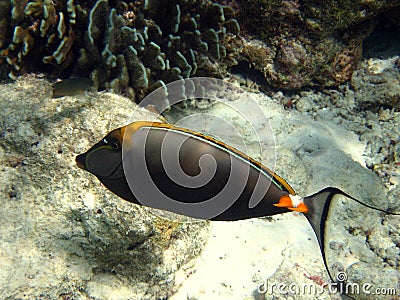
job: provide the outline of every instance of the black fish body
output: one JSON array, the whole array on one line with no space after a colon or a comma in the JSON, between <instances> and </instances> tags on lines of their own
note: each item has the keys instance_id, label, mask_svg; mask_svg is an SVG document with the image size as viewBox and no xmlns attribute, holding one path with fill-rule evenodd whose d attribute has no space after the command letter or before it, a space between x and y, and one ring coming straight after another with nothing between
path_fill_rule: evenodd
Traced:
<instances>
[{"instance_id":1,"label":"black fish body","mask_svg":"<svg viewBox=\"0 0 400 300\"><path fill-rule=\"evenodd\" d=\"M80 167L94 174L109 189L122 198L133 203L142 204L133 194L126 179L122 161L122 147L124 135L129 131L129 126L135 130L128 135L135 135L138 143L144 143L139 147L146 150L142 153L145 157L146 169L157 187L162 193L179 202L186 203L196 203L203 202L218 195L224 188L230 179L230 185L237 190L234 194L237 199L232 199L232 204L219 214L206 219L217 220L237 220L279 214L292 211L286 207L279 207L275 206L282 196L295 195L294 190L281 178L268 169L244 154L207 136L165 124L146 122L137 122L125 127L114 130L84 154L77 156L77 162ZM183 184L177 184L172 180L163 167L166 161L173 160L165 156L175 156L174 148L177 144L181 144L179 148L179 163L185 173L192 179L202 172L198 163L206 157L205 168L212 168L210 159L214 160L216 166L212 178L205 184L193 187ZM253 197L258 204L253 207L249 208L249 201ZM134 171L140 173L145 171L138 169ZM97 165L103 166L101 170ZM255 191L259 191L257 196ZM200 217L195 215L191 217Z\"/></svg>"}]
</instances>

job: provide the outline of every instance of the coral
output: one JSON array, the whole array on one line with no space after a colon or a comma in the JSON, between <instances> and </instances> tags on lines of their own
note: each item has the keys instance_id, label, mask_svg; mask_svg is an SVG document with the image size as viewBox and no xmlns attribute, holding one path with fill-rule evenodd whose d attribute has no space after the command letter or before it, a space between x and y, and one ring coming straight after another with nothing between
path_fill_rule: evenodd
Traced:
<instances>
[{"instance_id":1,"label":"coral","mask_svg":"<svg viewBox=\"0 0 400 300\"><path fill-rule=\"evenodd\" d=\"M228 46L233 36L239 33L239 24L234 18L235 12L230 6L218 4L211 1L184 0L176 1L167 0L149 1L116 1L98 0L91 5L86 1L73 0L53 2L49 0L37 0L31 1L17 0L0 7L0 15L4 16L5 28L14 26L14 32L6 31L0 35L1 55L11 67L9 75L12 79L21 74L32 72L43 72L55 77L86 76L90 78L98 89L106 89L125 94L138 100L156 87L175 80L195 76L223 76L229 67L237 63L230 51L234 48Z\"/></svg>"},{"instance_id":2,"label":"coral","mask_svg":"<svg viewBox=\"0 0 400 300\"><path fill-rule=\"evenodd\" d=\"M199 1L146 1L141 7L130 4L116 8L110 7L106 1L98 1L90 14L88 29L88 47L81 50L81 56L78 60L78 69L82 72L87 72L94 68L90 76L100 89L105 88L124 93L139 100L149 91L162 84L196 75L207 75L220 76L226 72L226 67L236 63L227 57L225 45L227 33L237 34L239 28L235 24L231 10L228 6L223 6L211 2Z\"/></svg>"},{"instance_id":3,"label":"coral","mask_svg":"<svg viewBox=\"0 0 400 300\"><path fill-rule=\"evenodd\" d=\"M261 73L267 84L280 89L297 89L307 85L336 86L350 79L356 65L361 58L363 41L373 30L382 14L394 24L398 24L396 17L400 4L400 0L341 1L255 0L248 1L206 0L138 0L116 1L98 0L94 1L72 0L7 0L0 3L0 41L0 65L9 64L9 76L14 79L19 75L31 72L42 72L52 77L66 78L72 75L76 77L89 77L98 89L108 89L139 100L156 87L172 81L194 76L206 76L223 77L231 67L240 62Z\"/></svg>"},{"instance_id":4,"label":"coral","mask_svg":"<svg viewBox=\"0 0 400 300\"><path fill-rule=\"evenodd\" d=\"M71 0L66 3L63 11L63 3L56 3L49 0L41 0L27 1L19 0L9 2L8 9L8 13L3 20L7 20L13 31L10 35L6 25L4 28L4 36L1 40L2 51L0 52L1 56L5 58L10 68L9 77L15 79L18 75L33 72L45 72L56 76L73 62L73 57L72 48L75 41L74 25L76 16L75 10L71 8Z\"/></svg>"},{"instance_id":5,"label":"coral","mask_svg":"<svg viewBox=\"0 0 400 300\"><path fill-rule=\"evenodd\" d=\"M360 60L363 40L372 32L380 15L400 7L400 0L386 1L375 0L369 1L352 1L348 0L332 1L309 0L305 1L289 0L282 1L270 0L254 0L250 1L236 0L239 21L241 26L243 40L236 40L236 47L243 49L243 58L255 69L262 73L269 84L276 88L283 89L297 89L306 85L336 86L350 79L355 67ZM259 56L260 50L259 43L254 43L254 39L259 39L264 45L264 52Z\"/></svg>"}]
</instances>

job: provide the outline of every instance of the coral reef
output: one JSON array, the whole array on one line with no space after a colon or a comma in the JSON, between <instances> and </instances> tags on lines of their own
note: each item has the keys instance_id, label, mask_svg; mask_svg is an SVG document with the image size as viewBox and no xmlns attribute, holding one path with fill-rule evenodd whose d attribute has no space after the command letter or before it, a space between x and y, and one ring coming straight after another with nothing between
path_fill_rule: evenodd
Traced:
<instances>
[{"instance_id":1,"label":"coral reef","mask_svg":"<svg viewBox=\"0 0 400 300\"><path fill-rule=\"evenodd\" d=\"M172 81L195 76L211 76L221 78L234 66L241 62L250 66L264 77L267 84L275 88L291 90L307 86L336 86L351 79L352 74L363 53L363 43L379 22L386 22L398 27L396 13L400 8L400 0L383 1L379 0L367 1L357 0L326 1L310 0L305 1L289 0L285 1L267 0L258 1L194 0L137 0L116 1L100 0L94 1L72 0L51 1L47 0L7 0L0 3L0 65L9 65L9 76L15 79L19 74L43 72L52 78L89 77L97 88L122 93L138 101L154 89Z\"/></svg>"},{"instance_id":2,"label":"coral reef","mask_svg":"<svg viewBox=\"0 0 400 300\"><path fill-rule=\"evenodd\" d=\"M3 34L0 37L1 55L6 61L11 69L9 73L10 78L15 79L18 75L33 72L45 72L56 76L73 62L73 55L72 48L76 39L76 35L73 29L76 24L76 15L72 0L65 3L58 3L56 4L49 0L21 1L6 1L0 8L0 15L2 15L2 30Z\"/></svg>"},{"instance_id":3,"label":"coral reef","mask_svg":"<svg viewBox=\"0 0 400 300\"><path fill-rule=\"evenodd\" d=\"M285 89L297 89L306 85L335 86L349 80L356 65L362 57L362 45L364 38L370 34L378 22L379 16L400 6L400 1L396 0L390 1L351 1L347 0L337 1L318 1L314 0L300 1L295 0L281 1L270 0L254 1L235 0L242 32L242 36L246 36L245 40L238 40L236 46L242 49L243 56L253 68L261 72L269 84L276 88Z\"/></svg>"},{"instance_id":4,"label":"coral reef","mask_svg":"<svg viewBox=\"0 0 400 300\"><path fill-rule=\"evenodd\" d=\"M239 24L234 18L234 11L231 7L208 1L185 0L175 1L166 0L150 1L116 1L98 0L91 6L85 1L73 0L53 2L49 0L19 1L8 1L0 6L1 25L5 30L0 35L1 55L11 68L9 76L14 79L19 75L31 72L44 72L55 77L84 76L90 77L98 89L106 89L125 94L138 101L148 92L165 83L195 75L200 76L204 75L221 77L225 74L228 67L237 62L227 50L227 45L230 41L230 36L239 33Z\"/></svg>"}]
</instances>

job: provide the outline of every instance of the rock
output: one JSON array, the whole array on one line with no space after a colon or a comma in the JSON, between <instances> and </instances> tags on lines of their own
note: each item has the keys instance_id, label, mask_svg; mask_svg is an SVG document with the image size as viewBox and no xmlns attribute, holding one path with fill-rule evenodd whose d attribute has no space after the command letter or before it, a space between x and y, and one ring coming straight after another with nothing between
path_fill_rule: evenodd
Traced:
<instances>
[{"instance_id":1,"label":"rock","mask_svg":"<svg viewBox=\"0 0 400 300\"><path fill-rule=\"evenodd\" d=\"M303 97L302 97L296 102L296 106L297 110L302 111L300 112L312 111L313 105L312 107L312 103L309 102L307 98Z\"/></svg>"},{"instance_id":2,"label":"rock","mask_svg":"<svg viewBox=\"0 0 400 300\"><path fill-rule=\"evenodd\" d=\"M384 121L388 121L392 118L392 114L391 114L389 109L382 109L382 107L379 111L379 120Z\"/></svg>"},{"instance_id":3,"label":"rock","mask_svg":"<svg viewBox=\"0 0 400 300\"><path fill-rule=\"evenodd\" d=\"M362 56L363 42L373 31L380 20L383 27L398 19L396 14L400 1L390 1L372 0L367 2L363 1L356 1L324 2L311 0L303 1L238 0L234 2L238 7L239 14L238 19L244 41L238 40L238 48L242 49L242 57L238 60L245 60L256 70L263 74L267 82L276 89L295 90L305 86L337 86L350 79L354 70ZM388 21L381 16L387 12L392 12L392 21ZM394 32L384 41L395 40L398 33Z\"/></svg>"},{"instance_id":4,"label":"rock","mask_svg":"<svg viewBox=\"0 0 400 300\"><path fill-rule=\"evenodd\" d=\"M394 57L386 60L376 59L372 59L362 61L352 76L351 81L351 85L355 92L355 100L358 105L363 108L371 108L378 112L381 107L387 107L397 109L400 107L400 84L399 69L395 64L395 60L399 57Z\"/></svg>"},{"instance_id":5,"label":"rock","mask_svg":"<svg viewBox=\"0 0 400 300\"><path fill-rule=\"evenodd\" d=\"M142 120L155 117L145 109L135 109L136 105L126 98L106 93L93 93L75 97L51 98L52 86L46 81L29 77L8 85L1 86L0 105L0 125L2 137L0 143L0 168L1 172L0 191L0 233L0 298L5 299L39 298L44 299L70 298L77 299L150 299L169 297L184 279L175 279L175 274L202 250L207 234L207 222L189 224L166 221L147 210L118 198L100 184L97 178L75 167L75 156L84 151L110 130L127 123L130 117Z\"/></svg>"}]
</instances>

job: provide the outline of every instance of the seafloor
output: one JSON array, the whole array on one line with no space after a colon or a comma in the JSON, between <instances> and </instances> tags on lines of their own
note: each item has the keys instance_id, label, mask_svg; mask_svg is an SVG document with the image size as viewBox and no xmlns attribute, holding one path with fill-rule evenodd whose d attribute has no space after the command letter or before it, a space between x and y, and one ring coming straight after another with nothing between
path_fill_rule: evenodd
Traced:
<instances>
[{"instance_id":1,"label":"seafloor","mask_svg":"<svg viewBox=\"0 0 400 300\"><path fill-rule=\"evenodd\" d=\"M150 1L96 1L0 0L0 250L0 299L97 299L183 300L348 299L336 291L331 279L352 283L346 292L356 299L400 299L400 217L387 212L400 213L400 85L399 0L339 1L241 1ZM181 216L162 213L123 201L105 188L93 175L77 167L75 156L86 151L111 130L134 120L163 120L211 135L261 161L285 179L299 195L308 196L328 186L339 188L371 207L342 196L333 197L325 229L324 251L330 279L315 235L305 216L297 212L233 222L189 221ZM229 85L218 94L224 101L209 101L210 86L202 86L206 99L185 101L158 115L154 106L143 108L136 104L154 89L176 80L200 75L223 79ZM53 90L57 77L66 80ZM184 90L177 90L175 95L182 96Z\"/></svg>"},{"instance_id":2,"label":"seafloor","mask_svg":"<svg viewBox=\"0 0 400 300\"><path fill-rule=\"evenodd\" d=\"M72 97L51 98L51 84L42 79L30 75L13 83L0 86L1 123L0 162L1 166L0 197L0 299L164 299L311 299L310 295L292 290L272 293L272 285L312 286L323 290L317 299L338 299L339 295L322 288L329 278L325 269L314 233L304 217L297 213L244 221L226 222L177 223L162 219L148 211L121 200L108 191L92 176L76 167L74 157L87 149L110 130L125 124L132 118L139 120L154 118L153 113L137 108L130 100L110 93L89 93ZM398 58L363 60L354 74L352 83L336 89L285 94L279 91L269 96L257 91L257 84L240 74L227 79L236 85L242 84L248 98L257 103L271 125L276 145L276 172L285 178L300 195L309 195L327 186L335 186L363 201L384 209L399 210L399 171L400 111L383 103L372 107L365 99L385 99L385 95L399 88ZM359 284L368 283L375 287L396 288L399 293L400 259L399 218L358 206L343 198L338 202L329 230L328 264L346 272L349 279ZM225 105L206 103L187 103L185 109L170 110L164 116L172 122L195 114L216 116L241 129L240 120ZM251 136L244 135L250 153L260 160L265 153L258 155ZM256 129L267 125L256 118L256 112L251 122ZM378 295L368 296L364 294L360 298L378 299ZM191 122L193 126L201 129L202 124ZM236 101L235 94L226 95Z\"/></svg>"}]
</instances>

